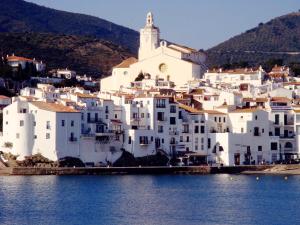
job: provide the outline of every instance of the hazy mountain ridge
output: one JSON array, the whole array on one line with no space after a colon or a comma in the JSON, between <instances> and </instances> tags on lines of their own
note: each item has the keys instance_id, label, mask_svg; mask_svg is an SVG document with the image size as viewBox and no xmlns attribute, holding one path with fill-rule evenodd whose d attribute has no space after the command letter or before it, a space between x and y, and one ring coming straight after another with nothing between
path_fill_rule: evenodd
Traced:
<instances>
[{"instance_id":1,"label":"hazy mountain ridge","mask_svg":"<svg viewBox=\"0 0 300 225\"><path fill-rule=\"evenodd\" d=\"M244 61L249 62L250 65L257 65L273 58L281 58L287 64L293 62L300 62L300 55L296 54L300 51L300 11L275 18L264 24L260 23L258 26L232 38L212 48L207 50L208 58L209 59L208 64L211 66L216 66L231 63Z\"/></svg>"}]
</instances>

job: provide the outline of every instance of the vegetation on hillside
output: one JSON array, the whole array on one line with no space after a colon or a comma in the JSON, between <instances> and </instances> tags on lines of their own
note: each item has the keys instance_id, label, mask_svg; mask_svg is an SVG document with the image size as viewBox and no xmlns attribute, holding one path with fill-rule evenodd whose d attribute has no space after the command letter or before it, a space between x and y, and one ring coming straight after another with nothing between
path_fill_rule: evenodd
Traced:
<instances>
[{"instance_id":1,"label":"vegetation on hillside","mask_svg":"<svg viewBox=\"0 0 300 225\"><path fill-rule=\"evenodd\" d=\"M76 35L85 36L91 36L117 44L129 48L133 53L137 52L139 33L130 29L96 17L75 13L66 12L48 8L21 0L0 0L0 32L35 32Z\"/></svg>"},{"instance_id":2,"label":"vegetation on hillside","mask_svg":"<svg viewBox=\"0 0 300 225\"><path fill-rule=\"evenodd\" d=\"M238 64L242 62L246 62L251 66L256 66L260 64L266 64L270 61L275 60L282 60L283 64L292 65L300 64L300 54L293 54L296 52L300 52L300 12L295 13L291 13L287 15L276 18L264 24L260 23L258 26L232 38L212 48L207 50L209 66L213 67L216 66L220 66L226 64L232 65L233 64Z\"/></svg>"},{"instance_id":3,"label":"vegetation on hillside","mask_svg":"<svg viewBox=\"0 0 300 225\"><path fill-rule=\"evenodd\" d=\"M28 32L24 33L0 33L0 54L5 57L8 54L13 54L29 58L36 58L37 60L41 60L46 63L48 70L60 68L68 68L76 71L77 73L91 75L99 78L102 75L109 75L113 66L118 64L124 59L133 55L127 51L127 50L110 42L101 40L96 38L71 35L60 35L48 33L31 33ZM6 74L9 74L9 68L2 68L8 70Z\"/></svg>"}]
</instances>

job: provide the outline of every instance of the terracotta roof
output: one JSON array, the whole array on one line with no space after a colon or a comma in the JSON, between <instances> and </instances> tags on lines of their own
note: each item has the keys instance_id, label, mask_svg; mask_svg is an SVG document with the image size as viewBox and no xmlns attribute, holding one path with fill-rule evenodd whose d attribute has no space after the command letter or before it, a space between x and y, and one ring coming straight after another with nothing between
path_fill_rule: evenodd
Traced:
<instances>
[{"instance_id":1,"label":"terracotta roof","mask_svg":"<svg viewBox=\"0 0 300 225\"><path fill-rule=\"evenodd\" d=\"M11 98L3 95L0 95L0 99L9 99Z\"/></svg>"},{"instance_id":2,"label":"terracotta roof","mask_svg":"<svg viewBox=\"0 0 300 225\"><path fill-rule=\"evenodd\" d=\"M78 97L83 98L98 98L95 96L90 94L86 94L77 92L74 94Z\"/></svg>"},{"instance_id":3,"label":"terracotta roof","mask_svg":"<svg viewBox=\"0 0 300 225\"><path fill-rule=\"evenodd\" d=\"M286 82L282 84L285 86L292 85L299 86L300 84L300 82Z\"/></svg>"},{"instance_id":4,"label":"terracotta roof","mask_svg":"<svg viewBox=\"0 0 300 225\"><path fill-rule=\"evenodd\" d=\"M53 112L58 112L71 113L75 113L80 112L70 107L65 106L60 104L52 103L43 102L39 101L35 101L30 103L32 104L40 109Z\"/></svg>"},{"instance_id":5,"label":"terracotta roof","mask_svg":"<svg viewBox=\"0 0 300 225\"><path fill-rule=\"evenodd\" d=\"M129 66L137 62L139 60L135 59L137 58L132 57L128 58L123 61L119 64L114 67L115 68L129 68Z\"/></svg>"},{"instance_id":6,"label":"terracotta roof","mask_svg":"<svg viewBox=\"0 0 300 225\"><path fill-rule=\"evenodd\" d=\"M268 99L266 98L243 98L243 100L241 101L246 102L268 102Z\"/></svg>"},{"instance_id":7,"label":"terracotta roof","mask_svg":"<svg viewBox=\"0 0 300 225\"><path fill-rule=\"evenodd\" d=\"M216 114L225 115L227 114L216 110L205 110L202 112L209 114Z\"/></svg>"},{"instance_id":8,"label":"terracotta roof","mask_svg":"<svg viewBox=\"0 0 300 225\"><path fill-rule=\"evenodd\" d=\"M271 100L271 102L285 102L286 103L291 102L291 99L284 97L272 97Z\"/></svg>"},{"instance_id":9,"label":"terracotta roof","mask_svg":"<svg viewBox=\"0 0 300 225\"><path fill-rule=\"evenodd\" d=\"M32 62L33 60L28 58L16 56L12 55L13 56L8 56L7 59L9 61L23 61Z\"/></svg>"},{"instance_id":10,"label":"terracotta roof","mask_svg":"<svg viewBox=\"0 0 300 225\"><path fill-rule=\"evenodd\" d=\"M190 106L189 106L179 103L179 108L181 108L191 113L202 113L202 111L196 109Z\"/></svg>"},{"instance_id":11,"label":"terracotta roof","mask_svg":"<svg viewBox=\"0 0 300 225\"><path fill-rule=\"evenodd\" d=\"M232 113L251 113L255 112L259 110L258 108L244 108L240 109L236 109L231 112Z\"/></svg>"}]
</instances>

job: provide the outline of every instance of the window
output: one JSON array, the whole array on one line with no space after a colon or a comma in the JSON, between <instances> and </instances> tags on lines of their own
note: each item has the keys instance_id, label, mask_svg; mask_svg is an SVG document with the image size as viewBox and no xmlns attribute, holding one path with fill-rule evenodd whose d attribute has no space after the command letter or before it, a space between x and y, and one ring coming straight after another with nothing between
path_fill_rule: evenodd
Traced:
<instances>
[{"instance_id":1,"label":"window","mask_svg":"<svg viewBox=\"0 0 300 225\"><path fill-rule=\"evenodd\" d=\"M84 118L84 113L81 113L81 119L83 122Z\"/></svg>"},{"instance_id":2,"label":"window","mask_svg":"<svg viewBox=\"0 0 300 225\"><path fill-rule=\"evenodd\" d=\"M223 120L224 124L226 122L226 118L224 116Z\"/></svg>"},{"instance_id":3,"label":"window","mask_svg":"<svg viewBox=\"0 0 300 225\"><path fill-rule=\"evenodd\" d=\"M277 127L275 129L275 136L280 136L280 129L281 128Z\"/></svg>"},{"instance_id":4,"label":"window","mask_svg":"<svg viewBox=\"0 0 300 225\"><path fill-rule=\"evenodd\" d=\"M262 146L258 146L258 151L262 151Z\"/></svg>"},{"instance_id":5,"label":"window","mask_svg":"<svg viewBox=\"0 0 300 225\"><path fill-rule=\"evenodd\" d=\"M164 121L164 112L157 112L157 120L160 121Z\"/></svg>"},{"instance_id":6,"label":"window","mask_svg":"<svg viewBox=\"0 0 300 225\"><path fill-rule=\"evenodd\" d=\"M214 121L217 122L217 117L214 117Z\"/></svg>"},{"instance_id":7,"label":"window","mask_svg":"<svg viewBox=\"0 0 300 225\"><path fill-rule=\"evenodd\" d=\"M195 126L194 129L194 133L199 133L199 126Z\"/></svg>"},{"instance_id":8,"label":"window","mask_svg":"<svg viewBox=\"0 0 300 225\"><path fill-rule=\"evenodd\" d=\"M46 139L50 139L50 133L46 133Z\"/></svg>"},{"instance_id":9,"label":"window","mask_svg":"<svg viewBox=\"0 0 300 225\"><path fill-rule=\"evenodd\" d=\"M117 114L115 114L115 119L117 119Z\"/></svg>"},{"instance_id":10,"label":"window","mask_svg":"<svg viewBox=\"0 0 300 225\"><path fill-rule=\"evenodd\" d=\"M61 126L64 127L65 125L65 120L61 120Z\"/></svg>"},{"instance_id":11,"label":"window","mask_svg":"<svg viewBox=\"0 0 300 225\"><path fill-rule=\"evenodd\" d=\"M165 104L166 100L164 99L157 99L156 106L158 108L164 108L167 106Z\"/></svg>"},{"instance_id":12,"label":"window","mask_svg":"<svg viewBox=\"0 0 300 225\"><path fill-rule=\"evenodd\" d=\"M186 137L186 142L189 142L189 136Z\"/></svg>"},{"instance_id":13,"label":"window","mask_svg":"<svg viewBox=\"0 0 300 225\"><path fill-rule=\"evenodd\" d=\"M221 117L219 117L219 123L221 123Z\"/></svg>"},{"instance_id":14,"label":"window","mask_svg":"<svg viewBox=\"0 0 300 225\"><path fill-rule=\"evenodd\" d=\"M256 121L258 118L256 114L255 119Z\"/></svg>"},{"instance_id":15,"label":"window","mask_svg":"<svg viewBox=\"0 0 300 225\"><path fill-rule=\"evenodd\" d=\"M276 142L272 142L271 145L271 150L277 150L277 146L278 147Z\"/></svg>"},{"instance_id":16,"label":"window","mask_svg":"<svg viewBox=\"0 0 300 225\"><path fill-rule=\"evenodd\" d=\"M188 124L184 124L183 127L183 133L189 133L189 125Z\"/></svg>"},{"instance_id":17,"label":"window","mask_svg":"<svg viewBox=\"0 0 300 225\"><path fill-rule=\"evenodd\" d=\"M95 122L98 122L98 113L95 113Z\"/></svg>"},{"instance_id":18,"label":"window","mask_svg":"<svg viewBox=\"0 0 300 225\"><path fill-rule=\"evenodd\" d=\"M183 136L180 136L180 142L183 142Z\"/></svg>"},{"instance_id":19,"label":"window","mask_svg":"<svg viewBox=\"0 0 300 225\"><path fill-rule=\"evenodd\" d=\"M158 133L163 133L163 126L158 126Z\"/></svg>"},{"instance_id":20,"label":"window","mask_svg":"<svg viewBox=\"0 0 300 225\"><path fill-rule=\"evenodd\" d=\"M74 120L71 120L71 127L74 127Z\"/></svg>"},{"instance_id":21,"label":"window","mask_svg":"<svg viewBox=\"0 0 300 225\"><path fill-rule=\"evenodd\" d=\"M16 133L16 138L19 139L20 138L20 134L18 133Z\"/></svg>"},{"instance_id":22,"label":"window","mask_svg":"<svg viewBox=\"0 0 300 225\"><path fill-rule=\"evenodd\" d=\"M211 147L211 139L209 137L207 140L207 146L209 150Z\"/></svg>"},{"instance_id":23,"label":"window","mask_svg":"<svg viewBox=\"0 0 300 225\"><path fill-rule=\"evenodd\" d=\"M170 113L176 113L176 106L175 105L171 105L170 108Z\"/></svg>"},{"instance_id":24,"label":"window","mask_svg":"<svg viewBox=\"0 0 300 225\"><path fill-rule=\"evenodd\" d=\"M131 144L132 140L130 135L128 138L128 144Z\"/></svg>"},{"instance_id":25,"label":"window","mask_svg":"<svg viewBox=\"0 0 300 225\"><path fill-rule=\"evenodd\" d=\"M175 125L176 123L176 117L170 117L170 125Z\"/></svg>"},{"instance_id":26,"label":"window","mask_svg":"<svg viewBox=\"0 0 300 225\"><path fill-rule=\"evenodd\" d=\"M200 129L200 131L202 134L205 133L205 126L201 126Z\"/></svg>"},{"instance_id":27,"label":"window","mask_svg":"<svg viewBox=\"0 0 300 225\"><path fill-rule=\"evenodd\" d=\"M141 113L141 118L144 118L144 113Z\"/></svg>"},{"instance_id":28,"label":"window","mask_svg":"<svg viewBox=\"0 0 300 225\"><path fill-rule=\"evenodd\" d=\"M145 144L145 145L149 143L148 141L148 137L146 136L140 136L140 139L139 137L140 144Z\"/></svg>"},{"instance_id":29,"label":"window","mask_svg":"<svg viewBox=\"0 0 300 225\"><path fill-rule=\"evenodd\" d=\"M150 113L147 113L147 118L150 118Z\"/></svg>"},{"instance_id":30,"label":"window","mask_svg":"<svg viewBox=\"0 0 300 225\"><path fill-rule=\"evenodd\" d=\"M134 113L132 114L132 118L133 118L137 119L138 117L138 113Z\"/></svg>"},{"instance_id":31,"label":"window","mask_svg":"<svg viewBox=\"0 0 300 225\"><path fill-rule=\"evenodd\" d=\"M241 128L241 133L244 133L244 128Z\"/></svg>"},{"instance_id":32,"label":"window","mask_svg":"<svg viewBox=\"0 0 300 225\"><path fill-rule=\"evenodd\" d=\"M24 126L24 121L22 120L20 120L20 125L21 127Z\"/></svg>"},{"instance_id":33,"label":"window","mask_svg":"<svg viewBox=\"0 0 300 225\"><path fill-rule=\"evenodd\" d=\"M34 139L37 139L37 135L34 135Z\"/></svg>"},{"instance_id":34,"label":"window","mask_svg":"<svg viewBox=\"0 0 300 225\"><path fill-rule=\"evenodd\" d=\"M182 119L182 111L179 111L178 114L178 119Z\"/></svg>"},{"instance_id":35,"label":"window","mask_svg":"<svg viewBox=\"0 0 300 225\"><path fill-rule=\"evenodd\" d=\"M104 116L106 117L107 120L109 117L109 115Z\"/></svg>"},{"instance_id":36,"label":"window","mask_svg":"<svg viewBox=\"0 0 300 225\"><path fill-rule=\"evenodd\" d=\"M259 129L259 127L254 127L254 136L260 136Z\"/></svg>"},{"instance_id":37,"label":"window","mask_svg":"<svg viewBox=\"0 0 300 225\"><path fill-rule=\"evenodd\" d=\"M279 120L280 116L279 114L275 114L275 122L274 122L277 126L279 124Z\"/></svg>"},{"instance_id":38,"label":"window","mask_svg":"<svg viewBox=\"0 0 300 225\"><path fill-rule=\"evenodd\" d=\"M50 121L46 121L46 129L50 129Z\"/></svg>"},{"instance_id":39,"label":"window","mask_svg":"<svg viewBox=\"0 0 300 225\"><path fill-rule=\"evenodd\" d=\"M87 122L90 122L91 121L91 117L90 113L87 113Z\"/></svg>"},{"instance_id":40,"label":"window","mask_svg":"<svg viewBox=\"0 0 300 225\"><path fill-rule=\"evenodd\" d=\"M105 106L105 113L109 113L109 109L108 106Z\"/></svg>"}]
</instances>

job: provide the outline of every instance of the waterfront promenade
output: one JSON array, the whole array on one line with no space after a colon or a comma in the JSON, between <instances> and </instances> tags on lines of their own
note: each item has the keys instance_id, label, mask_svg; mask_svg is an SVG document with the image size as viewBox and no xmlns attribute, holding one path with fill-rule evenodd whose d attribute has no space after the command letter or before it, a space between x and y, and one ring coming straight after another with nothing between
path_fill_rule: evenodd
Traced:
<instances>
[{"instance_id":1,"label":"waterfront promenade","mask_svg":"<svg viewBox=\"0 0 300 225\"><path fill-rule=\"evenodd\" d=\"M170 174L168 175L177 174L184 174L189 175L196 174L200 175L211 174L252 174L293 175L300 175L300 165L263 165L257 166L227 166L221 167L199 166L195 166L181 167L177 166L167 167L83 167L56 167L52 168L40 167L23 167L1 168L0 171L0 175L136 175L134 174L141 175L153 175Z\"/></svg>"}]
</instances>

